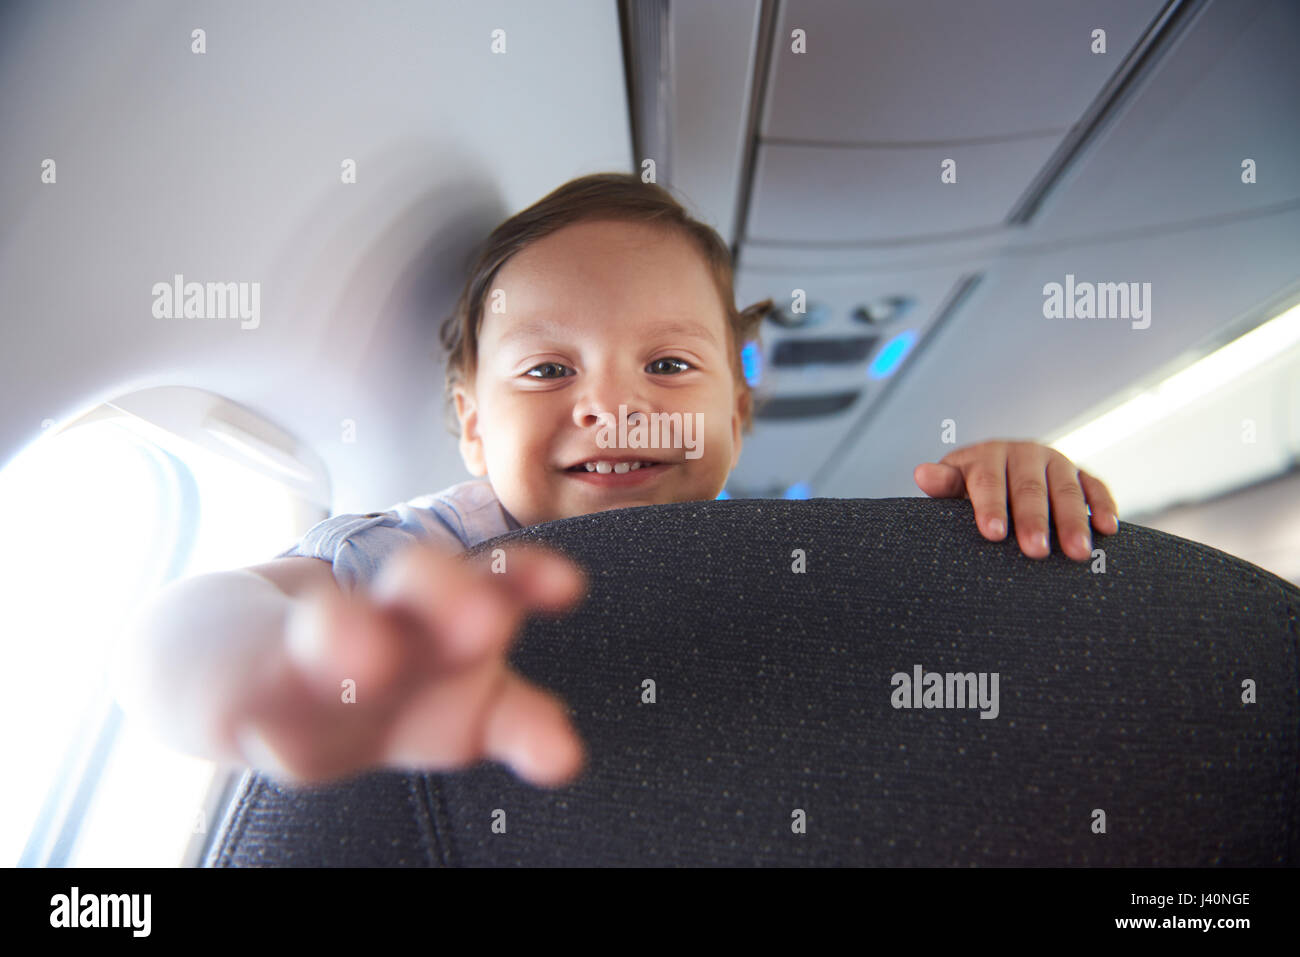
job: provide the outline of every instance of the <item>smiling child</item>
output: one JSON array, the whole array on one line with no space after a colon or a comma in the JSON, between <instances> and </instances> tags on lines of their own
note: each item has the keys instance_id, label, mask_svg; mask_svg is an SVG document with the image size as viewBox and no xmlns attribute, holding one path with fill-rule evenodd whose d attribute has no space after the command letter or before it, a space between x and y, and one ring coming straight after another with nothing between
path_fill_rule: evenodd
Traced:
<instances>
[{"instance_id":1,"label":"smiling child","mask_svg":"<svg viewBox=\"0 0 1300 957\"><path fill-rule=\"evenodd\" d=\"M729 250L715 231L694 219L666 190L627 174L605 173L576 178L496 227L477 256L454 312L443 324L447 400L455 410L461 456L472 479L379 512L329 517L271 563L182 582L167 591L141 629L134 691L125 695L161 735L189 752L250 764L291 781L322 781L371 767L459 768L484 757L504 761L534 783L553 785L572 779L585 758L562 703L508 668L505 654L527 613L570 609L584 592L583 573L559 554L512 545L509 575L495 575L455 559L456 553L519 527L617 508L715 499L724 487L752 424L755 397L743 373L741 354L772 302L736 309ZM1119 527L1107 487L1054 450L1031 442L990 441L955 450L939 462L916 466L915 481L931 497L970 496L981 533L993 541L1005 537L1009 504L1023 553L1045 558L1051 517L1066 555L1079 561L1091 556L1090 526L1107 535ZM667 422L682 426L662 433L672 441L610 443L610 436L643 436ZM340 708L340 682L361 690Z\"/></svg>"}]
</instances>

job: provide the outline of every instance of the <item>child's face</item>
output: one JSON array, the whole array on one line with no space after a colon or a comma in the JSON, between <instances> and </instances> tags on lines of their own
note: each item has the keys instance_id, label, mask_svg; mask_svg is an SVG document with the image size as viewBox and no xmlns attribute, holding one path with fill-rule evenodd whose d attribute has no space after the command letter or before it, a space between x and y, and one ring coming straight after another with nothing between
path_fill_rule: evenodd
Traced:
<instances>
[{"instance_id":1,"label":"child's face","mask_svg":"<svg viewBox=\"0 0 1300 957\"><path fill-rule=\"evenodd\" d=\"M707 266L686 238L638 223L591 221L570 225L530 245L502 266L485 304L474 381L454 390L464 458L471 474L488 476L505 509L524 525L614 508L716 498L739 456L747 396L734 376L725 316ZM634 414L678 413L690 427L695 448L601 447L602 425L617 421L620 405L626 405L629 437L638 423ZM582 462L656 462L622 474L569 470ZM504 293L504 312L493 311Z\"/></svg>"}]
</instances>

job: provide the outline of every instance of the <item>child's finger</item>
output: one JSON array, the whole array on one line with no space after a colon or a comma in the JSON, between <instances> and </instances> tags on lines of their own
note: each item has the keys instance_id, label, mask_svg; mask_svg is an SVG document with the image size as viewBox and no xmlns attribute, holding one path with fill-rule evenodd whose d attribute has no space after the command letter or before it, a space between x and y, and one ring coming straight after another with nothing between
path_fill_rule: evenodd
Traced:
<instances>
[{"instance_id":1,"label":"child's finger","mask_svg":"<svg viewBox=\"0 0 1300 957\"><path fill-rule=\"evenodd\" d=\"M1007 534L1007 478L1005 457L999 455L988 459L982 459L962 467L967 493L971 501L978 526L986 537L993 541L1001 541Z\"/></svg>"},{"instance_id":2,"label":"child's finger","mask_svg":"<svg viewBox=\"0 0 1300 957\"><path fill-rule=\"evenodd\" d=\"M430 656L428 664L435 669L460 666L487 655L503 653L523 620L524 610L516 599L458 558L426 547L416 546L394 555L380 571L370 593L380 607L406 618L433 640L424 649Z\"/></svg>"},{"instance_id":3,"label":"child's finger","mask_svg":"<svg viewBox=\"0 0 1300 957\"><path fill-rule=\"evenodd\" d=\"M1093 527L1104 534L1113 534L1118 531L1119 523L1116 504L1107 486L1100 480L1080 469L1078 473L1080 482L1092 512L1091 517Z\"/></svg>"},{"instance_id":4,"label":"child's finger","mask_svg":"<svg viewBox=\"0 0 1300 957\"><path fill-rule=\"evenodd\" d=\"M1046 557L1051 553L1048 542L1049 520L1048 486L1046 475L1048 451L1045 447L1028 444L1015 444L1009 451L1007 466L1007 479L1017 537L1022 553L1030 557Z\"/></svg>"},{"instance_id":5,"label":"child's finger","mask_svg":"<svg viewBox=\"0 0 1300 957\"><path fill-rule=\"evenodd\" d=\"M487 659L457 671L423 683L406 698L393 718L385 739L381 760L387 765L413 769L440 770L469 765L483 757L485 728L495 701L503 688L507 667L502 660Z\"/></svg>"},{"instance_id":6,"label":"child's finger","mask_svg":"<svg viewBox=\"0 0 1300 957\"><path fill-rule=\"evenodd\" d=\"M414 694L403 707L386 736L381 761L385 766L424 770L444 770L464 767L485 759L507 764L523 779L537 785L552 786L566 782L580 771L585 759L582 743L570 722L563 704L554 696L529 683L498 661L486 661L429 685Z\"/></svg>"},{"instance_id":7,"label":"child's finger","mask_svg":"<svg viewBox=\"0 0 1300 957\"><path fill-rule=\"evenodd\" d=\"M1091 556L1091 536L1089 530L1087 508L1083 491L1076 476L1077 471L1071 462L1062 455L1054 454L1049 459L1047 465L1047 476L1052 512L1055 517L1059 542L1067 555L1076 560L1084 560Z\"/></svg>"},{"instance_id":8,"label":"child's finger","mask_svg":"<svg viewBox=\"0 0 1300 957\"><path fill-rule=\"evenodd\" d=\"M965 492L964 479L960 468L942 463L923 463L915 467L913 475L914 481L921 490L930 497L941 498L963 497Z\"/></svg>"},{"instance_id":9,"label":"child's finger","mask_svg":"<svg viewBox=\"0 0 1300 957\"><path fill-rule=\"evenodd\" d=\"M505 546L485 557L477 564L479 568L486 568L493 582L503 587L517 600L527 608L550 612L561 612L570 608L584 596L586 591L586 576L578 565L562 554L552 549L525 543Z\"/></svg>"},{"instance_id":10,"label":"child's finger","mask_svg":"<svg viewBox=\"0 0 1300 957\"><path fill-rule=\"evenodd\" d=\"M487 719L484 744L485 755L489 758L507 764L523 779L538 786L555 787L566 784L580 773L585 762L584 748L560 700L512 672L507 672L504 684Z\"/></svg>"}]
</instances>

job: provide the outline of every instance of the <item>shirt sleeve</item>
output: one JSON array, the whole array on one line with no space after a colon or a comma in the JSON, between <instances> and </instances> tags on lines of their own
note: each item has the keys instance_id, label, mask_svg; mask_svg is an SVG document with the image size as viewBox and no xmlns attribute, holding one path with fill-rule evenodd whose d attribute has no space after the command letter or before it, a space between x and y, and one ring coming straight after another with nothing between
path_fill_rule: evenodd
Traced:
<instances>
[{"instance_id":1,"label":"shirt sleeve","mask_svg":"<svg viewBox=\"0 0 1300 957\"><path fill-rule=\"evenodd\" d=\"M397 550L418 542L442 545L450 550L459 551L465 548L459 538L432 511L400 505L386 511L364 514L341 514L325 519L309 529L299 542L275 557L310 557L330 562L335 579L347 593L370 583L386 559Z\"/></svg>"}]
</instances>

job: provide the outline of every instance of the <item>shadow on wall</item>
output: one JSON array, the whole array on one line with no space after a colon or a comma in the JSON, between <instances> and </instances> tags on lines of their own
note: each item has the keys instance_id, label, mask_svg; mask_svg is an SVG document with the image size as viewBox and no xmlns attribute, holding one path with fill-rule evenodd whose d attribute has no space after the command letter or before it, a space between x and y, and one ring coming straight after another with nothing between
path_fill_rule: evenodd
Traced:
<instances>
[{"instance_id":1,"label":"shadow on wall","mask_svg":"<svg viewBox=\"0 0 1300 957\"><path fill-rule=\"evenodd\" d=\"M268 268L269 274L293 279L284 308L304 351L291 365L315 384L305 396L278 396L277 401L296 401L296 420L310 423L300 436L322 452L335 483L335 509L366 509L439 488L466 477L443 414L443 367L437 327L455 305L476 249L508 214L499 190L471 160L446 146L422 143L391 143L382 154L369 156L359 166L356 193L345 203L326 193L296 230L297 237ZM382 182L368 181L366 171L383 169ZM334 384L322 393L321 383Z\"/></svg>"}]
</instances>

